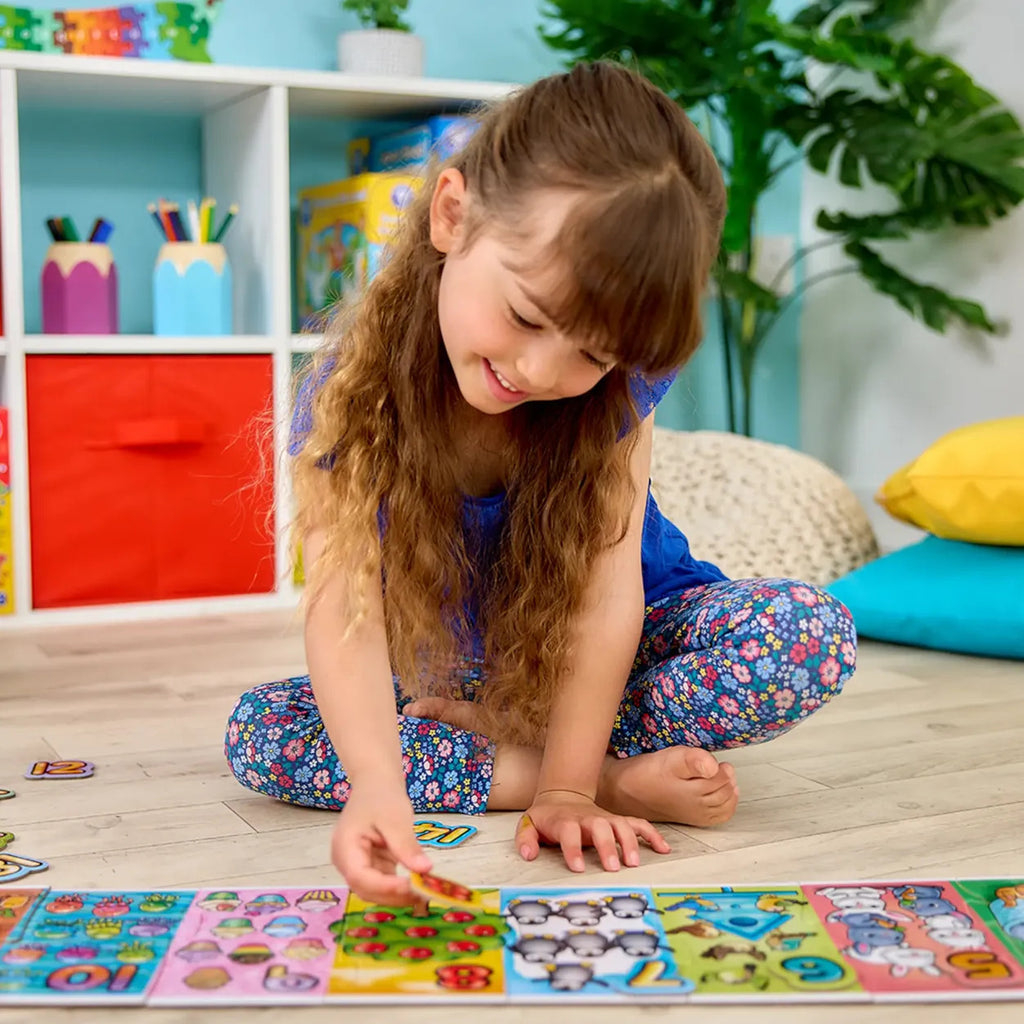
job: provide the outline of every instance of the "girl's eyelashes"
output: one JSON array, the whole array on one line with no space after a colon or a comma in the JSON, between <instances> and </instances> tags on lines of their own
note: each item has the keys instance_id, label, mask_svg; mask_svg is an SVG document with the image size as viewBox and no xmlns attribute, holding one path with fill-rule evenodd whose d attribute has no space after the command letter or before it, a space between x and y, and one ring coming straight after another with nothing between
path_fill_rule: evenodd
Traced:
<instances>
[{"instance_id":1,"label":"girl's eyelashes","mask_svg":"<svg viewBox=\"0 0 1024 1024\"><path fill-rule=\"evenodd\" d=\"M541 329L541 325L528 320L519 313L510 304L509 312L514 323L521 328L528 330L537 330Z\"/></svg>"},{"instance_id":2,"label":"girl's eyelashes","mask_svg":"<svg viewBox=\"0 0 1024 1024\"><path fill-rule=\"evenodd\" d=\"M508 309L510 317L515 325L525 330L534 331L542 330L543 326L527 319L518 312L513 306L509 305ZM607 372L611 367L612 363L600 359L588 352L581 350L581 354L586 361L603 373Z\"/></svg>"}]
</instances>

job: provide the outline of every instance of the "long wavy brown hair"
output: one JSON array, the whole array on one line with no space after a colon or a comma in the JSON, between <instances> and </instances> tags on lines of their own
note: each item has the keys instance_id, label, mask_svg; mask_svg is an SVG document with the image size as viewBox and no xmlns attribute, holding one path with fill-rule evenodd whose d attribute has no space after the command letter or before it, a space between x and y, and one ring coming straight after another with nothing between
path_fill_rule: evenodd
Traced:
<instances>
[{"instance_id":1,"label":"long wavy brown hair","mask_svg":"<svg viewBox=\"0 0 1024 1024\"><path fill-rule=\"evenodd\" d=\"M574 633L595 557L624 537L634 493L628 462L639 433L629 385L631 373L659 374L681 366L697 348L701 334L700 301L717 248L726 203L722 177L710 149L681 108L636 72L601 61L540 80L481 113L479 127L462 153L430 171L390 245L388 258L357 306L334 311L322 350L311 367L312 427L293 463L296 539L318 525L327 529L326 549L310 577L313 596L331 573L346 573L349 594L341 634L365 617L367 588L382 585L391 665L408 694L459 693L474 626L484 638L485 683L478 696L490 736L537 744L542 740L548 711L577 639ZM592 390L576 398L524 404L505 414L509 437L504 452L507 519L486 565L474 564L463 521L463 502L452 438L463 401L443 344L436 305L444 258L430 243L430 202L440 169L449 165L462 172L470 201L466 245L487 230L516 235L538 190L565 190L577 197L548 252L562 285L548 303L557 328L615 356L616 364Z\"/></svg>"}]
</instances>

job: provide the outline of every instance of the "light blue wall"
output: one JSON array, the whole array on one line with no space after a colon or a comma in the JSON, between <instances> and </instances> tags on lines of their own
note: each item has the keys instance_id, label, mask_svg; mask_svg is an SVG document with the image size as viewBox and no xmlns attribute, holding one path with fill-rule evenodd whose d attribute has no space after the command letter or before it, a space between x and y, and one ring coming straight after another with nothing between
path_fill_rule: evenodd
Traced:
<instances>
[{"instance_id":1,"label":"light blue wall","mask_svg":"<svg viewBox=\"0 0 1024 1024\"><path fill-rule=\"evenodd\" d=\"M537 37L536 26L540 20L537 0L412 0L407 16L413 28L425 41L427 74L436 77L510 81L527 81L558 69L557 57ZM211 37L210 51L215 60L223 63L336 70L336 36L342 31L359 27L356 17L334 0L225 0Z\"/></svg>"},{"instance_id":2,"label":"light blue wall","mask_svg":"<svg viewBox=\"0 0 1024 1024\"><path fill-rule=\"evenodd\" d=\"M119 222L112 243L120 266L150 266L159 240L143 209L157 195L183 199L199 190L198 123L168 118L155 145L136 145L144 124L130 119L105 120L100 116L67 116L52 112L23 126L27 322L30 330L38 330L38 274L46 241L41 222L56 212L74 214L85 231L94 216L104 214ZM414 29L425 39L427 71L430 76L524 82L559 69L561 57L545 47L535 31L540 19L538 0L411 0L409 17ZM336 36L358 23L333 0L225 0L208 45L214 60L222 64L331 70L336 67ZM756 374L755 431L761 437L796 446L799 438L798 306L796 302L768 341ZM707 318L707 337L703 347L659 408L658 422L674 427L724 429L726 422L717 322L713 312ZM801 175L797 167L784 174L763 206L760 228L764 234L798 236ZM346 131L330 129L321 144L309 134L324 130L323 124L293 124L297 152L292 175L303 184L321 168L328 178L330 153L342 151ZM150 306L147 277L141 270L122 287L122 331L149 331ZM112 154L120 161L114 183L104 174L104 160ZM778 0L782 12L803 6L800 0ZM37 4L41 8L58 8L59 4ZM81 7L100 7L97 0Z\"/></svg>"}]
</instances>

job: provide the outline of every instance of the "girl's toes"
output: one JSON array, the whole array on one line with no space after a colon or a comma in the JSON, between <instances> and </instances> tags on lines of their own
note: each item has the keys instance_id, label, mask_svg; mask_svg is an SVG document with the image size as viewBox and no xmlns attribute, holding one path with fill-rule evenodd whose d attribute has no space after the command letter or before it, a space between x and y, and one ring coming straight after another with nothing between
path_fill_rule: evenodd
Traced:
<instances>
[{"instance_id":1,"label":"girl's toes","mask_svg":"<svg viewBox=\"0 0 1024 1024\"><path fill-rule=\"evenodd\" d=\"M682 765L686 777L695 778L711 779L716 775L719 769L718 762L710 752L698 748L685 748L683 752Z\"/></svg>"}]
</instances>

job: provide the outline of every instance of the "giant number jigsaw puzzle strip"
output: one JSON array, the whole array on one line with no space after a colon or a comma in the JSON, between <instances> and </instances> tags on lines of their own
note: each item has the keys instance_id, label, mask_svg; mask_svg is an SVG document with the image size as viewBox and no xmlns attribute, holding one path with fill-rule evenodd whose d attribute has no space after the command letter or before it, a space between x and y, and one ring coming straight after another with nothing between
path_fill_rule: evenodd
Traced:
<instances>
[{"instance_id":1,"label":"giant number jigsaw puzzle strip","mask_svg":"<svg viewBox=\"0 0 1024 1024\"><path fill-rule=\"evenodd\" d=\"M69 54L210 62L208 45L211 28L219 10L220 0L193 3L161 2L120 6L89 10L45 11L9 5L0 5L0 49Z\"/></svg>"},{"instance_id":2,"label":"giant number jigsaw puzzle strip","mask_svg":"<svg viewBox=\"0 0 1024 1024\"><path fill-rule=\"evenodd\" d=\"M59 891L25 886L0 889L0 1004L292 1005L297 1003L534 1002L840 1002L1024 999L1024 879L845 882L759 886L470 888L428 875L413 880L429 901L416 909L369 905L342 887L138 892Z\"/></svg>"}]
</instances>

